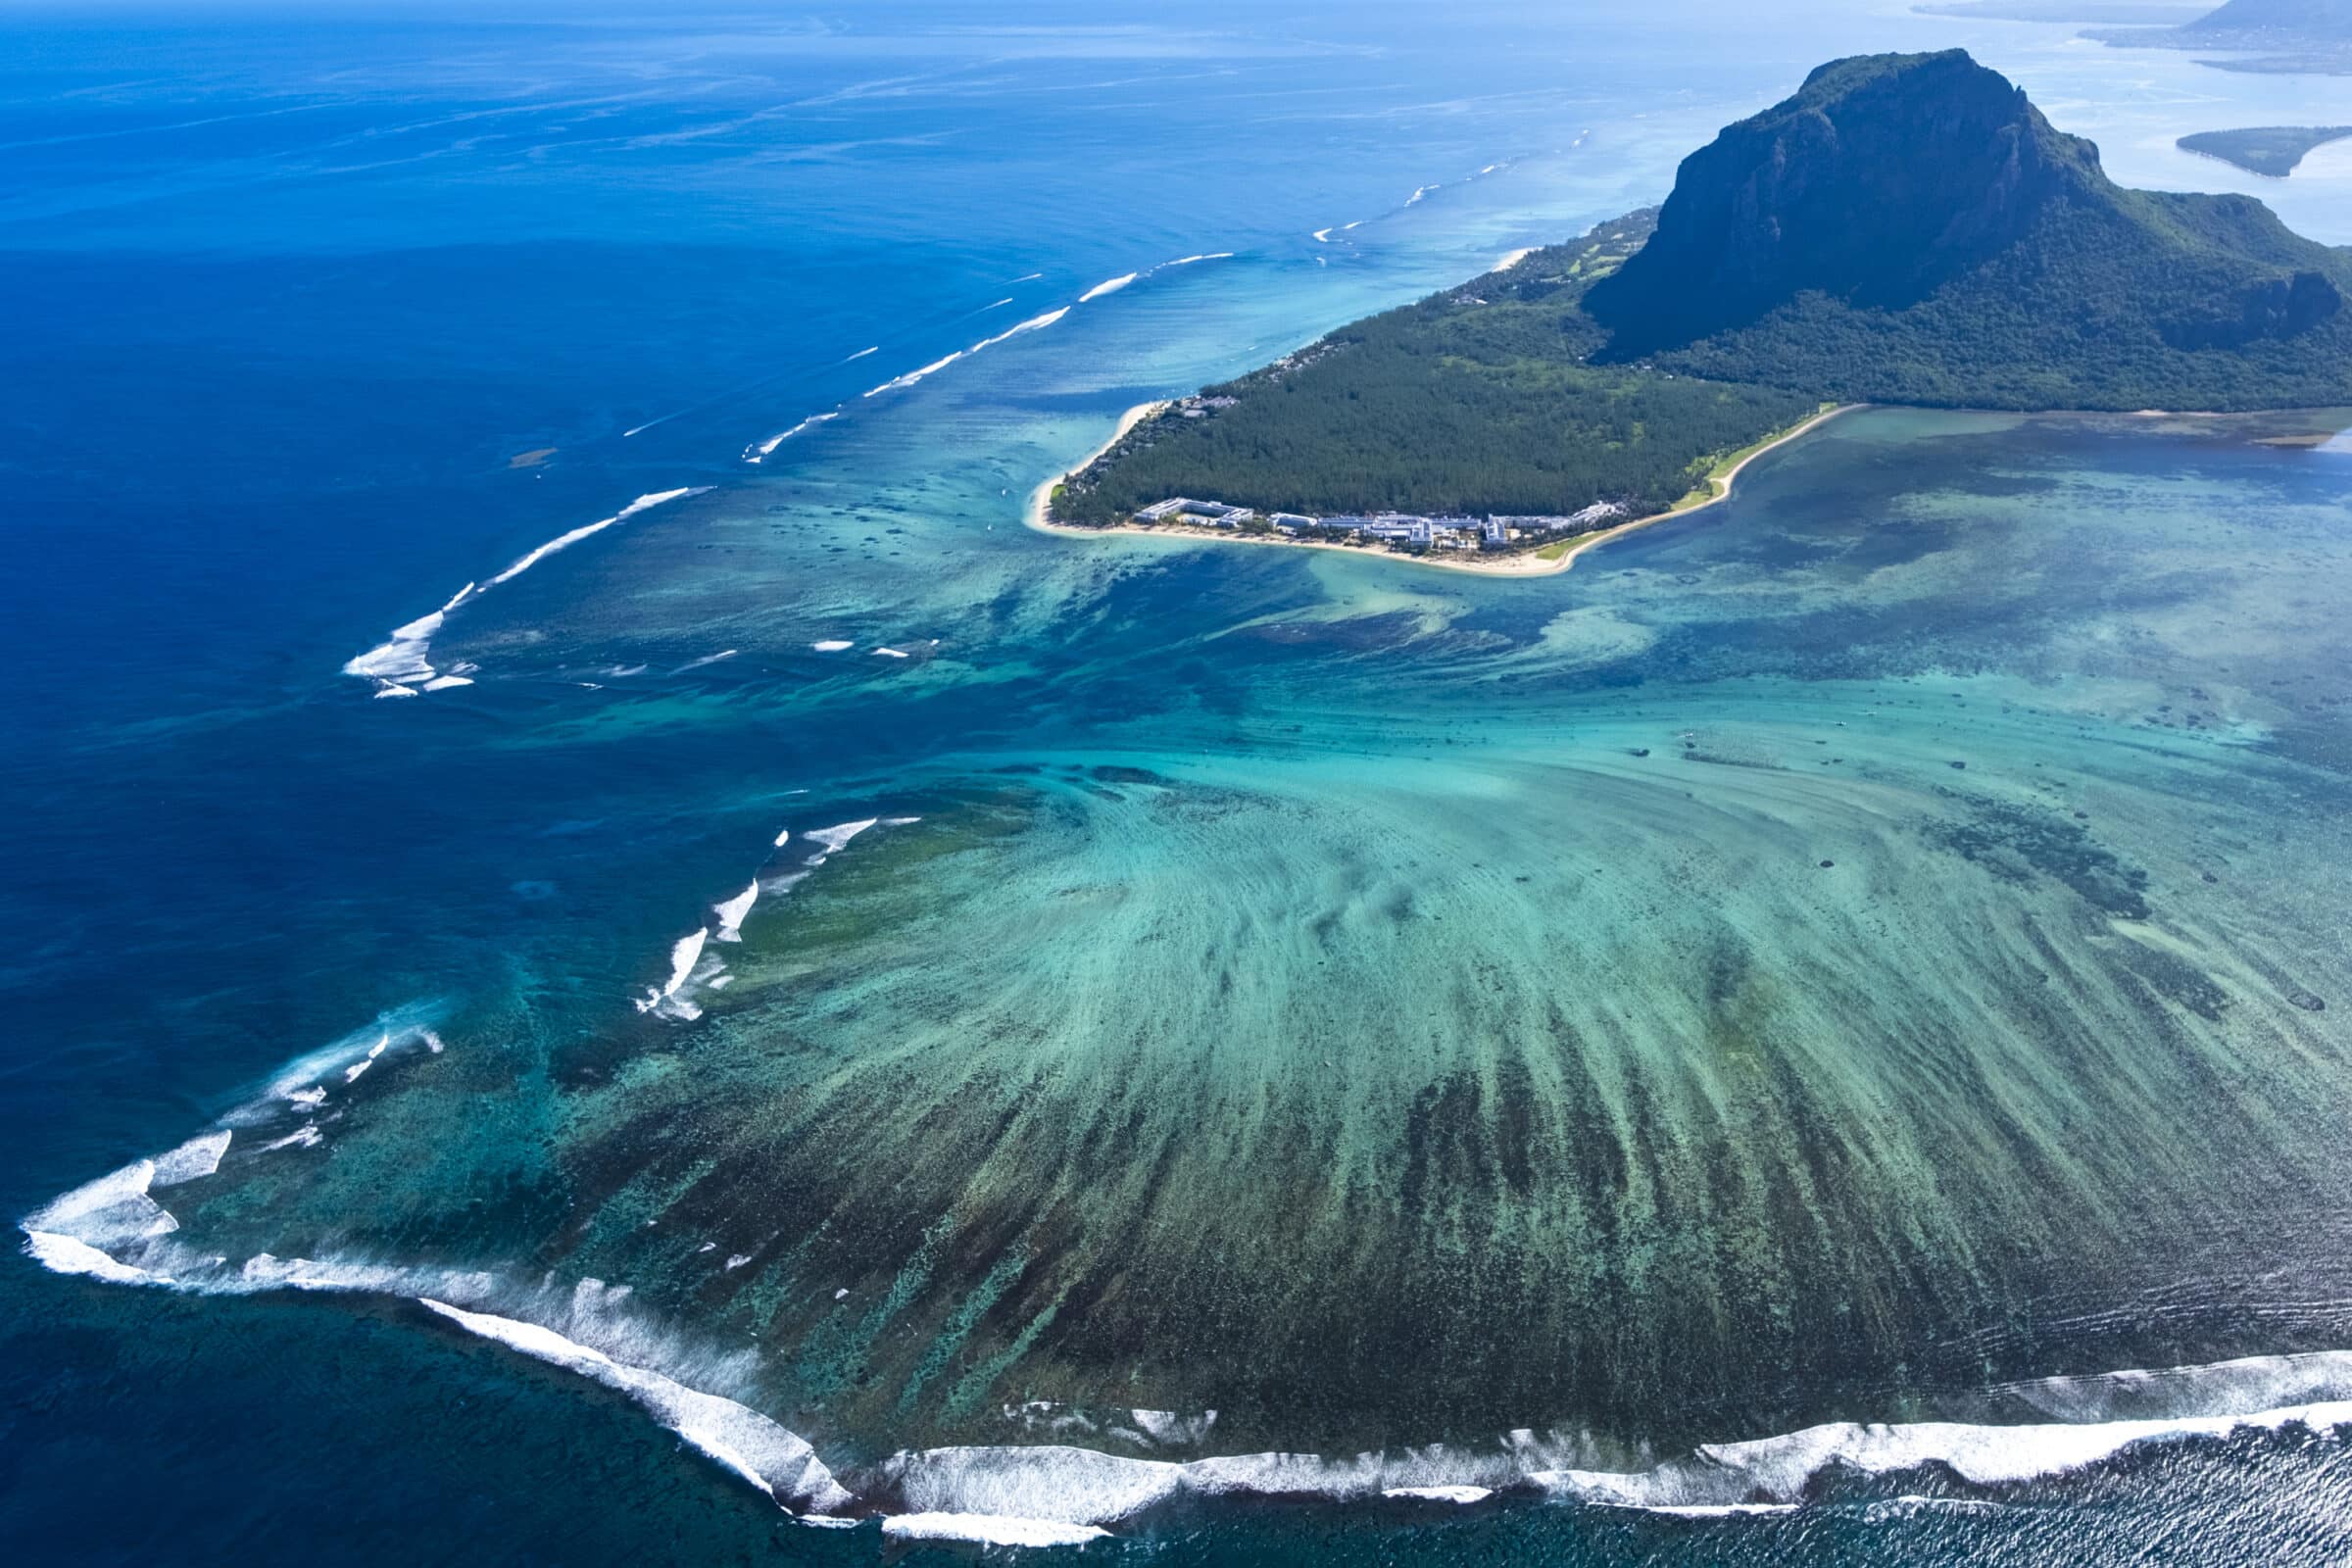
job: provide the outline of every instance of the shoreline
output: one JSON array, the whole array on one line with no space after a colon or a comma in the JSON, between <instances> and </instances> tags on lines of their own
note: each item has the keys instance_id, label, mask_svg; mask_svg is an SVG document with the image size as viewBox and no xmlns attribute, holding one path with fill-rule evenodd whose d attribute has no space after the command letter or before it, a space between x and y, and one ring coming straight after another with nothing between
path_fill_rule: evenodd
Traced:
<instances>
[{"instance_id":1,"label":"shoreline","mask_svg":"<svg viewBox=\"0 0 2352 1568\"><path fill-rule=\"evenodd\" d=\"M1072 466L1042 481L1032 490L1024 511L1024 524L1035 531L1059 537L1091 537L1116 534L1295 549L1322 550L1476 576L1517 578L1554 575L1571 569L1577 558L1592 549L1660 520L1690 515L1728 498L1740 473L1755 460L1866 404L1842 404L1820 412L1748 450L1722 474L1710 472L1703 481L1714 493L1688 506L1679 505L1564 541L1568 547L1555 557L1542 554L1548 546L1493 558L1473 553L1464 561L1279 535L1251 535L1196 525L1120 523L1098 527L1055 523L1048 515L1053 489L1102 458L1139 423L1169 405L1166 399L1137 405L1124 413L1111 435Z\"/></svg>"}]
</instances>

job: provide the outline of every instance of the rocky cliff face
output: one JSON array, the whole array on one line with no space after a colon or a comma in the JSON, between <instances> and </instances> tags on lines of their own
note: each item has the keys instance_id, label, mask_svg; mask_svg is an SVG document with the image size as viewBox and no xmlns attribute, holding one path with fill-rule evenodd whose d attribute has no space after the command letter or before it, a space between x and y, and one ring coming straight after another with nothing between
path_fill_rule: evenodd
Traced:
<instances>
[{"instance_id":1,"label":"rocky cliff face","mask_svg":"<svg viewBox=\"0 0 2352 1568\"><path fill-rule=\"evenodd\" d=\"M2261 204L2246 197L2136 192L2113 184L2089 142L2060 132L2006 79L1958 52L1857 57L1820 67L1791 98L1729 128L1684 163L1647 244L1587 293L1585 309L1610 334L1601 361L1652 358L1769 383L1879 387L1866 372L1874 356L1903 354L1906 368L1894 384L1963 377L1941 396L2016 397L2087 356L2130 384L2148 351L2238 353L2300 339L2343 316L2352 256L2293 235ZM2159 384L2203 386L2212 370L2174 365ZM2248 362L2231 396L2244 401L2267 372ZM2334 352L2306 340L2283 365Z\"/></svg>"},{"instance_id":2,"label":"rocky cliff face","mask_svg":"<svg viewBox=\"0 0 2352 1568\"><path fill-rule=\"evenodd\" d=\"M2266 278L2246 284L2215 301L2208 312L2188 313L2160 326L2165 342L2180 349L2240 349L2264 339L2290 337L2304 332L2335 316L2343 308L2343 295L2333 281L2319 272L2301 271L2286 277Z\"/></svg>"},{"instance_id":3,"label":"rocky cliff face","mask_svg":"<svg viewBox=\"0 0 2352 1568\"><path fill-rule=\"evenodd\" d=\"M1901 308L2024 238L2052 204L2097 199L2108 186L2090 143L2058 132L2008 80L1955 50L1930 55L1861 57L1831 63L1814 72L1795 96L1726 130L1684 162L1651 242L1617 274L1592 288L1587 309L1614 332L1619 350L1674 345L1754 318L1806 290L1861 305Z\"/></svg>"}]
</instances>

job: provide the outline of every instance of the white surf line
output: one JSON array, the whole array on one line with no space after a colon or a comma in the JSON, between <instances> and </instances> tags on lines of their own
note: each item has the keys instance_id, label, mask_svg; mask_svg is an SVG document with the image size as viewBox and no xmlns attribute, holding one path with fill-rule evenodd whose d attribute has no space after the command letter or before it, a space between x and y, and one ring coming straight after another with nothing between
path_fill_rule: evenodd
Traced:
<instances>
[{"instance_id":1,"label":"white surf line","mask_svg":"<svg viewBox=\"0 0 2352 1568\"><path fill-rule=\"evenodd\" d=\"M1131 271L1097 284L1082 294L1077 302L1082 304L1090 302L1129 286L1141 275L1141 271Z\"/></svg>"},{"instance_id":2,"label":"white surf line","mask_svg":"<svg viewBox=\"0 0 2352 1568\"><path fill-rule=\"evenodd\" d=\"M948 1516L935 1525L908 1524L900 1533L995 1530L993 1522L1102 1529L1173 1499L1310 1494L1344 1502L1382 1494L1466 1504L1476 1491L1538 1488L1564 1501L1718 1519L1802 1508L1817 1477L1837 1467L1886 1476L1941 1464L1975 1486L1999 1486L2078 1471L2142 1446L2300 1427L2321 1434L2352 1427L2352 1351L2335 1350L2006 1384L2040 1409L2084 1409L2090 1418L2002 1425L1959 1422L1826 1423L1776 1436L1701 1446L1642 1471L1606 1472L1560 1467L1583 1444L1572 1436L1514 1432L1507 1441L1329 1457L1298 1452L1245 1453L1175 1462L1058 1445L944 1447L897 1452L874 1467L869 1500L903 1519ZM570 1332L484 1309L501 1284L490 1274L258 1254L238 1266L188 1244L151 1191L215 1174L232 1139L221 1126L62 1194L20 1221L27 1252L51 1271L112 1283L229 1295L280 1289L392 1295L416 1299L459 1328L625 1392L665 1427L785 1505L840 1514L860 1506L803 1439L754 1409L614 1357L580 1337L645 1344L644 1324L600 1324L597 1315L626 1291L581 1280L562 1315ZM351 1057L380 1024L282 1068L261 1104L282 1100L279 1089ZM2116 1419L2117 1399L2140 1404L2177 1391L2204 1411ZM849 823L808 836L847 843Z\"/></svg>"},{"instance_id":3,"label":"white surf line","mask_svg":"<svg viewBox=\"0 0 2352 1568\"><path fill-rule=\"evenodd\" d=\"M917 383L964 357L965 350L956 350L917 369L893 378L866 391L862 396L869 399L889 391L905 389Z\"/></svg>"},{"instance_id":4,"label":"white surf line","mask_svg":"<svg viewBox=\"0 0 2352 1568\"><path fill-rule=\"evenodd\" d=\"M680 487L670 490L641 495L612 515L569 531L532 549L483 585L484 590L506 583L522 574L543 560L647 510L697 492L697 487Z\"/></svg>"},{"instance_id":5,"label":"white surf line","mask_svg":"<svg viewBox=\"0 0 2352 1568\"><path fill-rule=\"evenodd\" d=\"M1318 243L1328 243L1329 237L1333 230L1330 226L1313 231L1311 237Z\"/></svg>"},{"instance_id":6,"label":"white surf line","mask_svg":"<svg viewBox=\"0 0 2352 1568\"><path fill-rule=\"evenodd\" d=\"M755 878L745 891L712 906L712 911L719 921L715 939L723 943L741 943L741 925L759 897L760 883Z\"/></svg>"},{"instance_id":7,"label":"white surf line","mask_svg":"<svg viewBox=\"0 0 2352 1568\"><path fill-rule=\"evenodd\" d=\"M341 673L376 682L376 697L412 697L422 691L437 691L473 684L467 676L473 666L462 665L444 677L430 662L430 640L441 628L448 613L518 576L543 560L645 511L702 491L709 487L683 487L641 495L612 515L564 533L532 549L487 581L469 582L437 611L393 629L387 641L344 663Z\"/></svg>"},{"instance_id":8,"label":"white surf line","mask_svg":"<svg viewBox=\"0 0 2352 1568\"><path fill-rule=\"evenodd\" d=\"M717 653L693 660L674 670L672 674L680 674L737 657L739 650L729 649Z\"/></svg>"},{"instance_id":9,"label":"white surf line","mask_svg":"<svg viewBox=\"0 0 2352 1568\"><path fill-rule=\"evenodd\" d=\"M447 613L475 594L477 585L470 581L438 610L394 629L385 643L346 662L342 673L379 681L378 695L415 695L405 683L434 679L437 673L428 661L430 638L439 630Z\"/></svg>"},{"instance_id":10,"label":"white surf line","mask_svg":"<svg viewBox=\"0 0 2352 1568\"><path fill-rule=\"evenodd\" d=\"M832 855L840 852L856 837L880 823L881 818L869 818L804 832L803 838L821 846L819 853L804 861L811 867L822 865Z\"/></svg>"},{"instance_id":11,"label":"white surf line","mask_svg":"<svg viewBox=\"0 0 2352 1568\"><path fill-rule=\"evenodd\" d=\"M1045 275L1041 272L1032 272L1010 280L1013 284L1040 279Z\"/></svg>"},{"instance_id":12,"label":"white surf line","mask_svg":"<svg viewBox=\"0 0 2352 1568\"><path fill-rule=\"evenodd\" d=\"M879 352L879 345L874 345L851 354L838 364L846 365L864 358Z\"/></svg>"},{"instance_id":13,"label":"white surf line","mask_svg":"<svg viewBox=\"0 0 2352 1568\"><path fill-rule=\"evenodd\" d=\"M1507 271L1541 248L1536 245L1514 249L1505 253L1489 271L1487 275Z\"/></svg>"},{"instance_id":14,"label":"white surf line","mask_svg":"<svg viewBox=\"0 0 2352 1568\"><path fill-rule=\"evenodd\" d=\"M1017 336L1049 327L1065 318L1072 307L1064 306L1022 321L1004 331L982 339L967 348L954 351L928 365L880 384L861 395L869 399L885 393L910 387L956 363Z\"/></svg>"},{"instance_id":15,"label":"white surf line","mask_svg":"<svg viewBox=\"0 0 2352 1568\"><path fill-rule=\"evenodd\" d=\"M710 934L709 926L702 926L694 933L677 941L673 946L670 956L671 973L662 987L649 991L646 997L633 1004L640 1013L653 1011L674 1002L678 993L692 975Z\"/></svg>"},{"instance_id":16,"label":"white surf line","mask_svg":"<svg viewBox=\"0 0 2352 1568\"><path fill-rule=\"evenodd\" d=\"M1003 332L986 338L974 344L966 353L974 354L1021 334L1042 329L1057 322L1067 316L1072 307L1065 306L1022 321Z\"/></svg>"},{"instance_id":17,"label":"white surf line","mask_svg":"<svg viewBox=\"0 0 2352 1568\"><path fill-rule=\"evenodd\" d=\"M785 442L819 424L841 417L841 409L835 410L808 416L793 426L745 450L744 461L754 465L760 464Z\"/></svg>"},{"instance_id":18,"label":"white surf line","mask_svg":"<svg viewBox=\"0 0 2352 1568\"><path fill-rule=\"evenodd\" d=\"M1466 1485L1433 1485L1385 1488L1382 1494L1387 1498L1437 1501L1460 1505L1466 1505L1485 1500L1494 1495L1492 1489Z\"/></svg>"},{"instance_id":19,"label":"white surf line","mask_svg":"<svg viewBox=\"0 0 2352 1568\"><path fill-rule=\"evenodd\" d=\"M922 1513L885 1517L881 1529L886 1538L905 1541L959 1541L999 1546L1039 1547L1079 1544L1108 1536L1100 1527L1004 1515L944 1513Z\"/></svg>"},{"instance_id":20,"label":"white surf line","mask_svg":"<svg viewBox=\"0 0 2352 1568\"><path fill-rule=\"evenodd\" d=\"M467 1310L428 1297L418 1297L421 1305L459 1327L531 1358L562 1367L627 1396L692 1446L790 1509L835 1511L855 1502L805 1440L766 1417L735 1401L688 1388L660 1373L624 1363L544 1327L521 1320Z\"/></svg>"}]
</instances>

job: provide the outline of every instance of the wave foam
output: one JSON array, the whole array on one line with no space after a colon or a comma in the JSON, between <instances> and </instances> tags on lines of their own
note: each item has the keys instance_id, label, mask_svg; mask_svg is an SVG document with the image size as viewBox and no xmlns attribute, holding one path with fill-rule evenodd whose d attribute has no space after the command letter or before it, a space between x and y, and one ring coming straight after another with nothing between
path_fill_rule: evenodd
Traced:
<instances>
[{"instance_id":1,"label":"wave foam","mask_svg":"<svg viewBox=\"0 0 2352 1568\"><path fill-rule=\"evenodd\" d=\"M612 515L568 531L534 548L485 583L484 588L499 586L518 576L546 558L647 510L695 493L695 487L680 487L669 490L641 495Z\"/></svg>"},{"instance_id":2,"label":"wave foam","mask_svg":"<svg viewBox=\"0 0 2352 1568\"><path fill-rule=\"evenodd\" d=\"M964 357L966 350L956 350L925 366L880 384L861 395L869 399L886 392L910 387Z\"/></svg>"},{"instance_id":3,"label":"wave foam","mask_svg":"<svg viewBox=\"0 0 2352 1568\"><path fill-rule=\"evenodd\" d=\"M95 1248L135 1243L153 1234L159 1222L171 1217L148 1194L157 1170L156 1160L142 1158L60 1195L19 1223L25 1233L46 1233L70 1238Z\"/></svg>"},{"instance_id":4,"label":"wave foam","mask_svg":"<svg viewBox=\"0 0 2352 1568\"><path fill-rule=\"evenodd\" d=\"M806 832L803 837L821 846L820 854L810 858L809 864L821 863L824 858L846 847L856 837L878 824L880 818L868 818Z\"/></svg>"},{"instance_id":5,"label":"wave foam","mask_svg":"<svg viewBox=\"0 0 2352 1568\"><path fill-rule=\"evenodd\" d=\"M2352 1399L2331 1399L2269 1409L2141 1420L2004 1426L1960 1423L1827 1424L1773 1438L1707 1446L1646 1471L1626 1473L1543 1467L1551 1446L1528 1432L1513 1433L1508 1449L1446 1446L1342 1458L1283 1453L1237 1455L1185 1462L1133 1458L1064 1445L905 1450L877 1467L874 1484L909 1511L1037 1518L1099 1526L1117 1523L1182 1497L1309 1495L1340 1501L1380 1496L1469 1503L1509 1488L1535 1486L1562 1499L1692 1517L1784 1513L1803 1504L1809 1482L1833 1465L1886 1475L1941 1464L1977 1486L1995 1486L2067 1473L2106 1460L2137 1445L2303 1426L2319 1432L2352 1426ZM2343 1352L2325 1354L2337 1387L2348 1387Z\"/></svg>"},{"instance_id":6,"label":"wave foam","mask_svg":"<svg viewBox=\"0 0 2352 1568\"><path fill-rule=\"evenodd\" d=\"M810 646L813 651L829 653L844 651L856 646L853 641L842 639L826 639L812 642Z\"/></svg>"},{"instance_id":7,"label":"wave foam","mask_svg":"<svg viewBox=\"0 0 2352 1568\"><path fill-rule=\"evenodd\" d=\"M150 1186L175 1186L214 1174L234 1135L230 1129L217 1129L189 1140L172 1151L155 1158Z\"/></svg>"},{"instance_id":8,"label":"wave foam","mask_svg":"<svg viewBox=\"0 0 2352 1568\"><path fill-rule=\"evenodd\" d=\"M448 610L466 596L463 593L449 605L392 630L386 642L347 662L341 672L355 677L374 679L387 686L433 679L437 672L429 662L430 639L442 627Z\"/></svg>"},{"instance_id":9,"label":"wave foam","mask_svg":"<svg viewBox=\"0 0 2352 1568\"><path fill-rule=\"evenodd\" d=\"M1136 281L1141 273L1131 272L1108 279L1092 287L1080 296L1078 303L1087 303L1124 288Z\"/></svg>"},{"instance_id":10,"label":"wave foam","mask_svg":"<svg viewBox=\"0 0 2352 1568\"><path fill-rule=\"evenodd\" d=\"M385 642L346 662L341 673L377 682L376 698L401 698L472 684L466 676L476 666L463 663L445 677L430 664L430 641L441 629L448 613L493 587L506 583L547 557L649 509L697 492L703 487L683 487L639 496L613 515L574 529L539 545L484 583L468 582L437 610L394 629Z\"/></svg>"},{"instance_id":11,"label":"wave foam","mask_svg":"<svg viewBox=\"0 0 2352 1568\"><path fill-rule=\"evenodd\" d=\"M357 1062L372 1060L389 1049L420 1044L437 1053L442 1046L431 1025L438 1021L438 1008L432 1004L416 1004L379 1016L376 1021L292 1060L275 1072L259 1095L227 1113L221 1120L228 1127L261 1125L279 1117L288 1103L304 1111L315 1110L328 1097L324 1084Z\"/></svg>"},{"instance_id":12,"label":"wave foam","mask_svg":"<svg viewBox=\"0 0 2352 1568\"><path fill-rule=\"evenodd\" d=\"M760 885L757 879L743 892L712 906L719 923L715 934L718 941L729 943L739 942L741 924L759 896Z\"/></svg>"},{"instance_id":13,"label":"wave foam","mask_svg":"<svg viewBox=\"0 0 2352 1568\"><path fill-rule=\"evenodd\" d=\"M792 427L745 450L744 461L754 465L761 463L786 441L804 433L816 425L838 418L842 411L838 409L807 417ZM870 349L862 352L871 353L876 351Z\"/></svg>"},{"instance_id":14,"label":"wave foam","mask_svg":"<svg viewBox=\"0 0 2352 1568\"><path fill-rule=\"evenodd\" d=\"M120 1262L102 1250L72 1237L27 1229L24 1251L52 1272L65 1275L81 1275L116 1284L170 1284L170 1279Z\"/></svg>"},{"instance_id":15,"label":"wave foam","mask_svg":"<svg viewBox=\"0 0 2352 1568\"><path fill-rule=\"evenodd\" d=\"M544 1327L517 1319L467 1310L434 1298L419 1298L423 1306L468 1332L532 1358L564 1368L627 1396L690 1445L795 1511L839 1511L855 1502L804 1439L743 1404L687 1387L662 1374L627 1364Z\"/></svg>"},{"instance_id":16,"label":"wave foam","mask_svg":"<svg viewBox=\"0 0 2352 1568\"><path fill-rule=\"evenodd\" d=\"M148 1189L214 1173L232 1137L220 1128L64 1193L22 1222L26 1251L50 1271L114 1283L230 1294L269 1290L369 1293L415 1298L461 1329L621 1392L694 1446L789 1508L840 1515L865 1506L893 1512L890 1535L1030 1545L1092 1540L1106 1527L1183 1497L1313 1496L1341 1502L1378 1497L1467 1505L1530 1487L1581 1503L1708 1519L1783 1514L1803 1506L1814 1480L1833 1466L1886 1476L1938 1465L1975 1486L1993 1487L2081 1470L2146 1443L2224 1438L2247 1430L2352 1430L2352 1351L2320 1352L2011 1385L1989 1391L2090 1413L2185 1400L2202 1409L2151 1417L1998 1425L1952 1422L1826 1423L1776 1437L1710 1445L1640 1472L1593 1471L1561 1464L1582 1441L1516 1431L1497 1444L1331 1457L1276 1451L1178 1461L1132 1458L1066 1445L950 1447L898 1452L872 1468L852 1494L801 1437L748 1406L686 1382L741 1388L758 1367L756 1351L693 1354L629 1305L630 1291L584 1279L569 1288L506 1286L487 1273L258 1254L235 1266L185 1246ZM1997 1506L1982 1498L1904 1498L1869 1508ZM838 848L870 821L809 834ZM698 938L686 939L673 965L690 971L700 956ZM1177 1418L1136 1409L1138 1425L1164 1428ZM2257 1400L2285 1397L2297 1402L2247 1408Z\"/></svg>"},{"instance_id":17,"label":"wave foam","mask_svg":"<svg viewBox=\"0 0 2352 1568\"><path fill-rule=\"evenodd\" d=\"M1214 260L1231 259L1236 253L1220 252L1192 255L1171 261L1162 265L1169 268L1186 266Z\"/></svg>"},{"instance_id":18,"label":"wave foam","mask_svg":"<svg viewBox=\"0 0 2352 1568\"><path fill-rule=\"evenodd\" d=\"M963 1541L995 1545L1032 1547L1078 1544L1106 1536L1107 1532L1092 1526L1001 1515L923 1513L887 1517L881 1528L887 1538L915 1541Z\"/></svg>"},{"instance_id":19,"label":"wave foam","mask_svg":"<svg viewBox=\"0 0 2352 1568\"><path fill-rule=\"evenodd\" d=\"M1465 1485L1439 1485L1418 1487L1399 1487L1384 1489L1383 1496L1396 1499L1439 1501L1459 1505L1468 1505L1488 1499L1494 1495L1492 1489Z\"/></svg>"},{"instance_id":20,"label":"wave foam","mask_svg":"<svg viewBox=\"0 0 2352 1568\"><path fill-rule=\"evenodd\" d=\"M648 1012L676 1002L679 992L691 977L710 934L710 927L701 927L694 933L675 942L670 956L671 972L665 984L635 1004L639 1013ZM687 1016L698 1015L688 1011Z\"/></svg>"},{"instance_id":21,"label":"wave foam","mask_svg":"<svg viewBox=\"0 0 2352 1568\"><path fill-rule=\"evenodd\" d=\"M1065 306L1024 320L1001 333L985 338L972 346L968 353L976 353L1021 334L1042 329L1057 322L1067 315L1071 307Z\"/></svg>"}]
</instances>

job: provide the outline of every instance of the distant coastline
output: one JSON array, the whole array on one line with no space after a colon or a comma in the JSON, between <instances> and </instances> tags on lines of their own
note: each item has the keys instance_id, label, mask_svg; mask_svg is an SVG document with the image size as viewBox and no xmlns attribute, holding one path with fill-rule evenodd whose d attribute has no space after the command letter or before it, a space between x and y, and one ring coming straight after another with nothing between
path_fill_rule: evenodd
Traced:
<instances>
[{"instance_id":1,"label":"distant coastline","mask_svg":"<svg viewBox=\"0 0 2352 1568\"><path fill-rule=\"evenodd\" d=\"M1739 474L1757 459L1807 434L1839 416L1868 405L1853 402L1825 408L1794 425L1721 460L1694 490L1674 506L1534 549L1494 555L1443 556L1274 534L1248 534L1200 524L1124 522L1099 526L1058 523L1050 517L1054 490L1101 459L1141 422L1170 406L1166 399L1127 409L1109 437L1067 469L1044 480L1032 490L1024 511L1024 524L1039 532L1067 538L1115 534L1195 540L1202 542L1328 551L1486 577L1523 578L1557 574L1571 569L1578 557L1614 539L1667 518L1689 515L1729 498Z\"/></svg>"}]
</instances>

